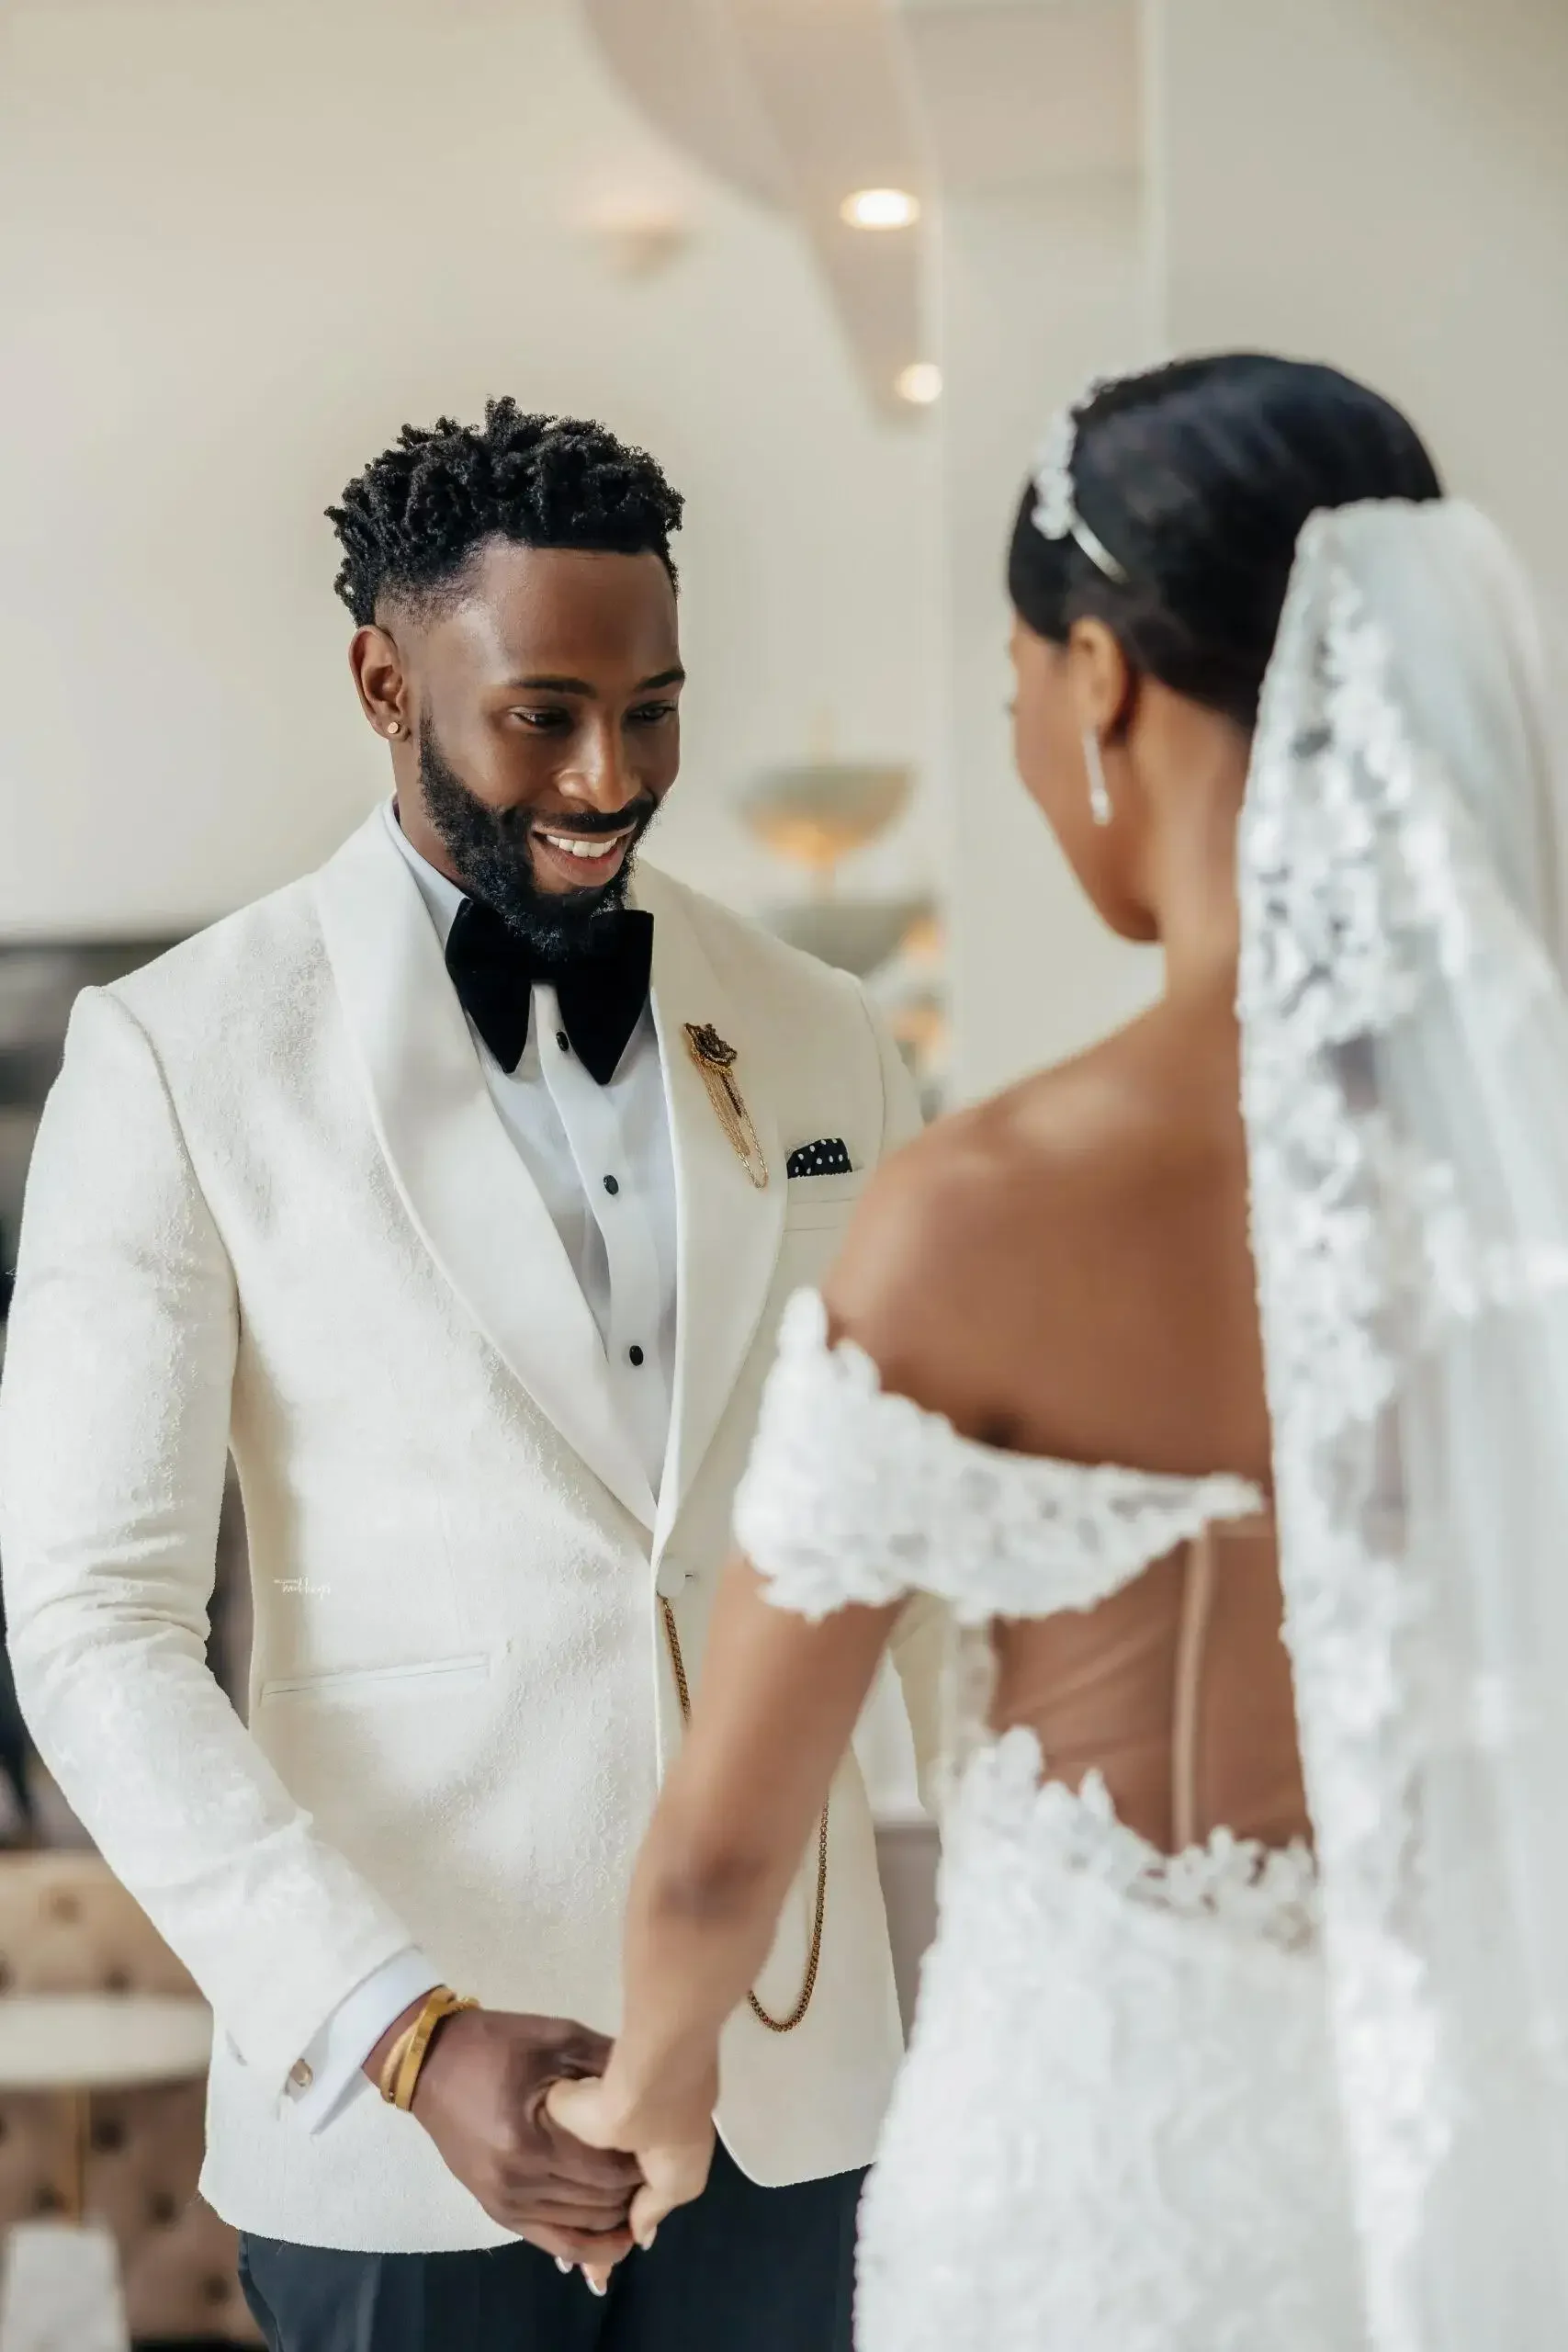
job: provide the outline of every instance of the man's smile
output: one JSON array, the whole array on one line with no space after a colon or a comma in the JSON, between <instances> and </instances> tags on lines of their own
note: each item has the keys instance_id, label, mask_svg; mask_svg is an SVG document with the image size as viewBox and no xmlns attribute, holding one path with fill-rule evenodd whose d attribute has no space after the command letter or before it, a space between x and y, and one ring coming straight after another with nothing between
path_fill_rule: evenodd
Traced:
<instances>
[{"instance_id":1,"label":"man's smile","mask_svg":"<svg viewBox=\"0 0 1568 2352\"><path fill-rule=\"evenodd\" d=\"M613 877L619 870L639 827L633 821L615 833L585 833L536 825L530 834L535 865L542 881L554 879L572 888L596 886Z\"/></svg>"}]
</instances>

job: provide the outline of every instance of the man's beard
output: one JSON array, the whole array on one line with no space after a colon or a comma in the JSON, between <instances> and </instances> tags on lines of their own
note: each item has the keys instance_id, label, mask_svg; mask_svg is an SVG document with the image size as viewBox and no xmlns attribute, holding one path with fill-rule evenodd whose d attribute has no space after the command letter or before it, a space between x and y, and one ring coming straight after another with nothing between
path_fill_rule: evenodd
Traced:
<instances>
[{"instance_id":1,"label":"man's beard","mask_svg":"<svg viewBox=\"0 0 1568 2352\"><path fill-rule=\"evenodd\" d=\"M420 775L425 816L447 852L459 884L468 895L491 908L514 933L551 960L570 960L592 951L593 924L625 906L637 846L659 810L659 800L646 792L614 814L575 810L561 829L581 836L619 834L633 821L636 831L615 875L606 882L563 893L543 891L534 876L530 839L537 813L527 808L496 811L469 790L445 759L427 714L420 729Z\"/></svg>"}]
</instances>

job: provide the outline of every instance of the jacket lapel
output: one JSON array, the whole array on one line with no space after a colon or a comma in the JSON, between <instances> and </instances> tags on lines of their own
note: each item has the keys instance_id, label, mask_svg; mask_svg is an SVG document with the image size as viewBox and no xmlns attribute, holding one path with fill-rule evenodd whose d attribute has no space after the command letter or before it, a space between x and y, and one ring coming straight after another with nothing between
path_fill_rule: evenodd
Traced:
<instances>
[{"instance_id":1,"label":"jacket lapel","mask_svg":"<svg viewBox=\"0 0 1568 2352\"><path fill-rule=\"evenodd\" d=\"M739 1370L753 1341L776 1265L784 1216L785 1181L776 1121L741 1011L726 992L704 950L677 887L645 868L637 879L637 899L655 912L653 1007L665 1074L677 1192L677 1340L672 1420L656 1531L656 1548L666 1541L718 1426ZM733 1075L750 1112L769 1174L767 1189L755 1188L724 1127L686 1041L686 1024L709 1025L739 1051Z\"/></svg>"},{"instance_id":2,"label":"jacket lapel","mask_svg":"<svg viewBox=\"0 0 1568 2352\"><path fill-rule=\"evenodd\" d=\"M378 812L316 876L316 897L331 967L388 1167L421 1239L472 1319L571 1447L634 1516L651 1529L655 1500L614 1401L600 1336L547 1209L496 1111L426 909Z\"/></svg>"}]
</instances>

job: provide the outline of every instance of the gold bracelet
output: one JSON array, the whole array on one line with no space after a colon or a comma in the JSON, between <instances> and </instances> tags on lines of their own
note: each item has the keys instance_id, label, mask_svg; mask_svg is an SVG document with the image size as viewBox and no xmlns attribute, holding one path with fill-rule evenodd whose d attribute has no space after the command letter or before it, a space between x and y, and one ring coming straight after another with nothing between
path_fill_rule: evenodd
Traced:
<instances>
[{"instance_id":1,"label":"gold bracelet","mask_svg":"<svg viewBox=\"0 0 1568 2352\"><path fill-rule=\"evenodd\" d=\"M475 2000L457 1996L449 1987L442 1986L429 1994L412 2029L396 2078L392 2103L405 2112L411 2110L416 2086L437 2028L455 2013L479 2006Z\"/></svg>"},{"instance_id":2,"label":"gold bracelet","mask_svg":"<svg viewBox=\"0 0 1568 2352\"><path fill-rule=\"evenodd\" d=\"M479 2007L475 1998L458 1996L445 1984L428 1993L414 2022L400 2039L383 2071L383 2086L389 2076L392 2085L389 2092L383 2086L383 2098L405 2112L411 2109L417 2083L436 2030L446 2019L460 2011ZM394 2073L390 2060L394 2054L399 2060Z\"/></svg>"},{"instance_id":3,"label":"gold bracelet","mask_svg":"<svg viewBox=\"0 0 1568 2352\"><path fill-rule=\"evenodd\" d=\"M389 2104L394 2103L395 2086L398 2074L414 2029L411 2023L397 2036L383 2064L378 2078L378 2088L383 2100Z\"/></svg>"}]
</instances>

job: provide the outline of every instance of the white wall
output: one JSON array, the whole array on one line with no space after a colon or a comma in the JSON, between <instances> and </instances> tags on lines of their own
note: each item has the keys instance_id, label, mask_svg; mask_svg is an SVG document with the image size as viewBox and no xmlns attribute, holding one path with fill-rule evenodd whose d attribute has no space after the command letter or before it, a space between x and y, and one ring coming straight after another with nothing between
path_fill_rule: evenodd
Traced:
<instances>
[{"instance_id":1,"label":"white wall","mask_svg":"<svg viewBox=\"0 0 1568 2352\"><path fill-rule=\"evenodd\" d=\"M1568 472L1562 447L1568 384L1568 6L1551 0L1148 0L1156 106L1156 169L1171 342L1179 350L1248 344L1330 360L1361 375L1407 408L1431 440L1453 488L1486 505L1514 537L1534 571L1562 647L1568 651Z\"/></svg>"},{"instance_id":2,"label":"white wall","mask_svg":"<svg viewBox=\"0 0 1568 2352\"><path fill-rule=\"evenodd\" d=\"M488 392L595 414L654 449L693 503L682 551L691 694L687 771L660 841L664 862L744 903L773 885L727 812L729 789L760 763L806 754L825 715L845 755L922 756L931 642L931 440L871 421L795 232L688 175L614 92L565 0L0 0L0 936L190 926L291 876L327 852L384 786L384 771L352 704L344 660L348 618L330 594L336 550L320 509L406 419L477 415ZM693 208L701 234L670 276L630 287L606 275L575 222L596 200L655 195ZM919 862L919 831L878 856L890 878Z\"/></svg>"},{"instance_id":3,"label":"white wall","mask_svg":"<svg viewBox=\"0 0 1568 2352\"><path fill-rule=\"evenodd\" d=\"M1011 757L1005 556L1017 502L1053 412L1100 368L1142 365L1149 349L1149 298L1141 195L1134 185L1113 179L950 199L944 209L939 261L943 395L944 660L949 693L941 733L953 946L954 1092L970 1100L1078 1049L1138 1010L1157 982L1157 957L1115 940L1094 915L1015 772Z\"/></svg>"}]
</instances>

